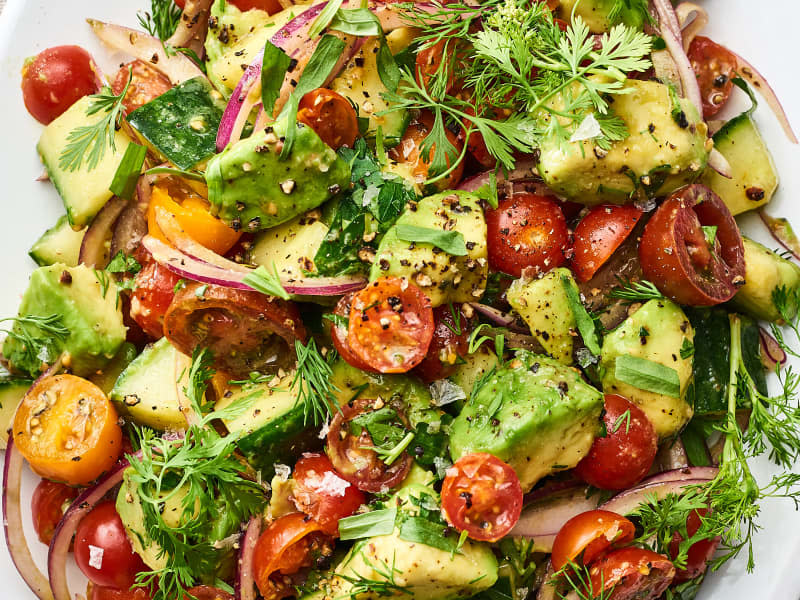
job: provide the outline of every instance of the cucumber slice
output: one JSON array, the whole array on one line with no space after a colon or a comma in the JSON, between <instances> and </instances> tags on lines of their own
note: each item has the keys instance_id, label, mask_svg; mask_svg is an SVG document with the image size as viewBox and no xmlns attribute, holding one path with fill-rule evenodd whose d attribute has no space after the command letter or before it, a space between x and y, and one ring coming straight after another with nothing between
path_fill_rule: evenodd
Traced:
<instances>
[{"instance_id":1,"label":"cucumber slice","mask_svg":"<svg viewBox=\"0 0 800 600\"><path fill-rule=\"evenodd\" d=\"M17 407L32 384L32 380L10 377L0 378L0 449L4 449L7 445L8 431L11 426Z\"/></svg>"},{"instance_id":2,"label":"cucumber slice","mask_svg":"<svg viewBox=\"0 0 800 600\"><path fill-rule=\"evenodd\" d=\"M68 218L64 215L34 243L29 252L30 257L40 266L47 266L57 263L65 264L70 267L74 267L78 264L80 248L87 228L76 231L70 226Z\"/></svg>"}]
</instances>

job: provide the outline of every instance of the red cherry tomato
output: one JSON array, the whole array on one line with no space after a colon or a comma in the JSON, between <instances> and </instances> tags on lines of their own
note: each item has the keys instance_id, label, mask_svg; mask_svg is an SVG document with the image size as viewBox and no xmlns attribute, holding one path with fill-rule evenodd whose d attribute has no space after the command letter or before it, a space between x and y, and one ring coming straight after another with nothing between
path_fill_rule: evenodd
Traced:
<instances>
[{"instance_id":1,"label":"red cherry tomato","mask_svg":"<svg viewBox=\"0 0 800 600\"><path fill-rule=\"evenodd\" d=\"M297 120L312 128L323 141L332 148L337 150L344 146L352 148L359 133L358 121L356 111L346 98L334 91L324 88L318 88L304 95L299 104Z\"/></svg>"},{"instance_id":2,"label":"red cherry tomato","mask_svg":"<svg viewBox=\"0 0 800 600\"><path fill-rule=\"evenodd\" d=\"M635 547L629 547L612 551L590 566L591 597L596 598L602 597L611 600L654 600L660 597L672 582L675 574L675 568L667 557L648 550Z\"/></svg>"},{"instance_id":3,"label":"red cherry tomato","mask_svg":"<svg viewBox=\"0 0 800 600\"><path fill-rule=\"evenodd\" d=\"M285 576L294 574L304 567L311 566L314 557L318 552L329 555L331 551L330 537L321 532L321 525L301 512L286 515L276 520L261 534L254 551L254 569L256 583L265 600L276 600L292 593L291 584Z\"/></svg>"},{"instance_id":4,"label":"red cherry tomato","mask_svg":"<svg viewBox=\"0 0 800 600\"><path fill-rule=\"evenodd\" d=\"M575 473L586 482L595 487L608 490L624 490L638 482L648 473L657 453L657 436L652 425L643 411L636 405L619 395L607 394L605 398L605 410L604 419L606 436L596 438L587 456L582 459L575 469Z\"/></svg>"},{"instance_id":5,"label":"red cherry tomato","mask_svg":"<svg viewBox=\"0 0 800 600\"><path fill-rule=\"evenodd\" d=\"M703 539L691 545L688 551L686 568L677 570L674 581L678 583L696 578L704 573L720 542L720 537L708 539ZM707 514L708 509L701 509L690 512L686 525L686 530L690 538L695 535L701 526L703 517ZM674 559L679 555L679 546L683 538L680 533L676 532L669 546L669 555Z\"/></svg>"},{"instance_id":6,"label":"red cherry tomato","mask_svg":"<svg viewBox=\"0 0 800 600\"><path fill-rule=\"evenodd\" d=\"M641 210L632 205L603 205L592 208L576 227L574 233L572 265L578 279L585 282L591 279L600 267L604 264L631 233L643 214Z\"/></svg>"},{"instance_id":7,"label":"red cherry tomato","mask_svg":"<svg viewBox=\"0 0 800 600\"><path fill-rule=\"evenodd\" d=\"M461 45L456 39L443 39L417 52L415 67L415 77L420 86L427 89L432 79L439 73L443 73L442 69L448 69L446 87L442 92L447 93L456 85L458 72L461 66L458 59L453 61L449 58L453 56L456 47ZM441 66L445 55L452 61L443 67ZM427 90L433 93L441 90Z\"/></svg>"},{"instance_id":8,"label":"red cherry tomato","mask_svg":"<svg viewBox=\"0 0 800 600\"><path fill-rule=\"evenodd\" d=\"M266 11L271 15L281 11L283 7L278 0L229 0L230 3L242 11L247 11L252 9L256 9Z\"/></svg>"},{"instance_id":9,"label":"red cherry tomato","mask_svg":"<svg viewBox=\"0 0 800 600\"><path fill-rule=\"evenodd\" d=\"M422 380L428 383L450 376L455 370L458 363L467 354L470 329L468 320L461 311L460 306L443 305L434 309L434 330L433 337L426 356L414 371Z\"/></svg>"},{"instance_id":10,"label":"red cherry tomato","mask_svg":"<svg viewBox=\"0 0 800 600\"><path fill-rule=\"evenodd\" d=\"M613 544L617 545L626 543L634 539L635 528L632 522L626 518L610 511L600 510L592 510L580 514L567 521L558 532L554 541L551 562L554 570L558 571L571 562L581 563L587 565L607 550Z\"/></svg>"},{"instance_id":11,"label":"red cherry tomato","mask_svg":"<svg viewBox=\"0 0 800 600\"><path fill-rule=\"evenodd\" d=\"M325 454L306 454L296 463L293 476L295 483L293 497L295 506L319 523L324 532L333 535L338 535L338 520L350 516L366 501L365 495L353 485L338 474L330 460Z\"/></svg>"},{"instance_id":12,"label":"red cherry tomato","mask_svg":"<svg viewBox=\"0 0 800 600\"><path fill-rule=\"evenodd\" d=\"M447 521L459 531L466 531L469 537L477 540L494 542L508 534L518 521L522 510L523 494L520 482L514 470L507 464L495 456L485 453L472 453L460 458L447 470L441 493L442 507Z\"/></svg>"},{"instance_id":13,"label":"red cherry tomato","mask_svg":"<svg viewBox=\"0 0 800 600\"><path fill-rule=\"evenodd\" d=\"M97 68L90 54L80 46L66 45L47 49L25 62L22 71L22 89L25 106L31 115L41 123L48 124L61 115L80 98L94 93L99 89L98 82Z\"/></svg>"},{"instance_id":14,"label":"red cherry tomato","mask_svg":"<svg viewBox=\"0 0 800 600\"><path fill-rule=\"evenodd\" d=\"M359 415L377 410L377 400L360 398L342 407L335 415L331 422L327 436L326 451L337 473L361 490L368 492L377 492L395 487L405 479L413 463L411 456L405 451L389 466L371 447L377 445L366 428L361 428L360 434L354 433L349 423ZM407 422L402 411L395 409L396 418L392 418L390 423L407 428ZM379 445L381 440L376 440Z\"/></svg>"},{"instance_id":15,"label":"red cherry tomato","mask_svg":"<svg viewBox=\"0 0 800 600\"><path fill-rule=\"evenodd\" d=\"M639 257L645 277L654 283L662 293L681 304L692 306L710 306L729 301L745 281L744 249L741 235L738 226L726 205L713 191L702 185L696 184L682 188L665 200L645 226L639 248ZM705 230L701 227L710 227L715 229ZM713 244L708 236L713 234Z\"/></svg>"},{"instance_id":16,"label":"red cherry tomato","mask_svg":"<svg viewBox=\"0 0 800 600\"><path fill-rule=\"evenodd\" d=\"M96 585L121 589L129 589L135 582L136 574L147 569L142 560L133 550L113 501L106 501L99 504L80 521L76 532L74 553L77 564L86 577Z\"/></svg>"},{"instance_id":17,"label":"red cherry tomato","mask_svg":"<svg viewBox=\"0 0 800 600\"><path fill-rule=\"evenodd\" d=\"M142 267L135 277L135 286L131 296L131 306L130 315L148 336L157 340L164 336L163 330L164 316L175 295L175 288L180 280L179 276L153 260L147 252L138 253Z\"/></svg>"},{"instance_id":18,"label":"red cherry tomato","mask_svg":"<svg viewBox=\"0 0 800 600\"><path fill-rule=\"evenodd\" d=\"M135 588L131 590L127 589L120 589L93 585L90 581L86 597L90 600L152 600L149 592L142 588Z\"/></svg>"},{"instance_id":19,"label":"red cherry tomato","mask_svg":"<svg viewBox=\"0 0 800 600\"><path fill-rule=\"evenodd\" d=\"M724 47L703 36L696 36L692 41L689 48L688 56L696 75L702 98L703 114L704 119L709 119L718 113L729 99L733 89L733 80L738 62L734 54Z\"/></svg>"},{"instance_id":20,"label":"red cherry tomato","mask_svg":"<svg viewBox=\"0 0 800 600\"><path fill-rule=\"evenodd\" d=\"M168 91L173 87L168 77L146 62L137 59L121 67L117 73L111 86L114 94L118 95L122 93L130 77L132 78L123 102L126 114L133 111Z\"/></svg>"},{"instance_id":21,"label":"red cherry tomato","mask_svg":"<svg viewBox=\"0 0 800 600\"><path fill-rule=\"evenodd\" d=\"M334 310L334 315L340 319L331 323L330 334L335 348L338 354L350 365L367 372L378 372L367 364L362 361L350 348L347 338L348 334L348 326L351 309L352 300L357 292L352 292L340 298Z\"/></svg>"},{"instance_id":22,"label":"red cherry tomato","mask_svg":"<svg viewBox=\"0 0 800 600\"><path fill-rule=\"evenodd\" d=\"M348 331L348 341L350 348L357 358L381 373L406 373L420 363L427 353L433 336L434 325L433 312L429 300L418 286L403 278L391 277L382 277L371 283L355 295L352 300Z\"/></svg>"},{"instance_id":23,"label":"red cherry tomato","mask_svg":"<svg viewBox=\"0 0 800 600\"><path fill-rule=\"evenodd\" d=\"M551 198L537 195L527 192L519 192L501 201L497 209L489 209L486 214L488 246L488 255L490 266L494 269L519 277L524 269L531 268L537 273L543 273L562 265L566 259L565 253L569 243L566 221L558 202Z\"/></svg>"},{"instance_id":24,"label":"red cherry tomato","mask_svg":"<svg viewBox=\"0 0 800 600\"><path fill-rule=\"evenodd\" d=\"M77 496L79 492L78 488L71 487L64 484L42 479L35 489L31 501L31 508L34 528L40 541L45 544L49 545L57 526L61 520L66 509Z\"/></svg>"}]
</instances>

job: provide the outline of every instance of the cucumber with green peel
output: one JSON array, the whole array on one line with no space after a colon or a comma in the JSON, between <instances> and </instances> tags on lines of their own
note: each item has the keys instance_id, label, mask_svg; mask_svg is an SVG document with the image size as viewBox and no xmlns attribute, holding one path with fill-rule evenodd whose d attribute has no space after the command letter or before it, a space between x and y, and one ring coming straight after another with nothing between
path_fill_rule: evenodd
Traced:
<instances>
[{"instance_id":1,"label":"cucumber with green peel","mask_svg":"<svg viewBox=\"0 0 800 600\"><path fill-rule=\"evenodd\" d=\"M4 377L0 377L0 450L6 447L8 436L8 431L11 426L17 407L32 384L32 380L8 376Z\"/></svg>"},{"instance_id":2,"label":"cucumber with green peel","mask_svg":"<svg viewBox=\"0 0 800 600\"><path fill-rule=\"evenodd\" d=\"M76 231L70 225L68 218L65 214L34 243L29 252L29 256L40 266L48 266L56 263L60 263L72 267L77 266L79 259L80 248L87 228Z\"/></svg>"}]
</instances>

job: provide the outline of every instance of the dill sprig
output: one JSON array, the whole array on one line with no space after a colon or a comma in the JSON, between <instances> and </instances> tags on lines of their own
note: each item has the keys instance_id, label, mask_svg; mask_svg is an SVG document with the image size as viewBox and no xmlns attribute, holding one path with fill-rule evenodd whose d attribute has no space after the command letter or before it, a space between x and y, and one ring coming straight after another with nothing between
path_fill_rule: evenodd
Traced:
<instances>
[{"instance_id":1,"label":"dill sprig","mask_svg":"<svg viewBox=\"0 0 800 600\"><path fill-rule=\"evenodd\" d=\"M620 287L613 288L608 294L609 298L621 299L630 302L643 302L654 299L661 299L665 297L652 282L645 280L635 282L620 280Z\"/></svg>"},{"instance_id":2,"label":"dill sprig","mask_svg":"<svg viewBox=\"0 0 800 600\"><path fill-rule=\"evenodd\" d=\"M334 351L328 354L328 361L317 349L315 340L311 338L305 345L298 340L294 343L297 357L297 368L290 387L297 390L297 402L302 404L304 412L304 423L312 422L316 426L327 420L337 409L337 404L334 392L339 391L338 387L332 383L332 373L331 363L335 355Z\"/></svg>"},{"instance_id":3,"label":"dill sprig","mask_svg":"<svg viewBox=\"0 0 800 600\"><path fill-rule=\"evenodd\" d=\"M412 592L406 587L397 583L396 576L401 570L396 568L396 556L393 556L391 565L379 559L373 563L361 550L361 556L364 564L372 571L381 577L381 579L367 577L360 574L353 576L344 573L340 573L335 576L352 585L343 596L353 599L365 594L372 594L379 597L383 597L403 595L413 596Z\"/></svg>"},{"instance_id":4,"label":"dill sprig","mask_svg":"<svg viewBox=\"0 0 800 600\"><path fill-rule=\"evenodd\" d=\"M13 323L13 327L9 329L0 329L0 332L5 333L8 339L14 339L20 346L21 358L15 360L15 367L29 371L33 375L38 373L43 363L50 364L58 358L58 343L66 340L71 332L65 327L62 317L57 314L43 316L31 315L0 319L0 323L9 322Z\"/></svg>"},{"instance_id":5,"label":"dill sprig","mask_svg":"<svg viewBox=\"0 0 800 600\"><path fill-rule=\"evenodd\" d=\"M151 35L161 40L166 40L173 35L180 21L182 11L173 0L151 0L151 7L150 11L143 12L139 11L137 14L138 23Z\"/></svg>"}]
</instances>

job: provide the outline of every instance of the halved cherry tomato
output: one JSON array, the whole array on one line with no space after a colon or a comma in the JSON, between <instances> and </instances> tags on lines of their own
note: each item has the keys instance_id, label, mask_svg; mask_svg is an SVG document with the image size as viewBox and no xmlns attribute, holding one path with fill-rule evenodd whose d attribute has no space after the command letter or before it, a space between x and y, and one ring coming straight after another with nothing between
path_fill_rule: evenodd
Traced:
<instances>
[{"instance_id":1,"label":"halved cherry tomato","mask_svg":"<svg viewBox=\"0 0 800 600\"><path fill-rule=\"evenodd\" d=\"M291 594L291 583L287 583L285 576L295 574L301 569L312 565L315 553L320 552L324 555L328 555L332 552L331 538L322 532L320 524L301 512L287 514L273 522L260 537L254 551L254 569L256 583L265 600L275 600Z\"/></svg>"},{"instance_id":2,"label":"halved cherry tomato","mask_svg":"<svg viewBox=\"0 0 800 600\"><path fill-rule=\"evenodd\" d=\"M190 356L196 347L208 348L213 354L216 366L238 378L247 377L251 372L288 367L295 362L295 341L306 342L306 333L296 304L256 292L191 282L176 293L164 319L164 334L175 347Z\"/></svg>"},{"instance_id":3,"label":"halved cherry tomato","mask_svg":"<svg viewBox=\"0 0 800 600\"><path fill-rule=\"evenodd\" d=\"M414 461L405 450L391 465L387 465L371 447L380 444L383 440L373 440L367 429L362 427L357 435L350 427L351 421L358 416L384 407L382 400L360 398L342 407L335 415L329 427L326 450L336 471L345 479L362 490L368 492L377 492L395 487L405 479ZM391 407L395 412L397 425L407 427L407 422L401 410Z\"/></svg>"},{"instance_id":4,"label":"halved cherry tomato","mask_svg":"<svg viewBox=\"0 0 800 600\"><path fill-rule=\"evenodd\" d=\"M416 182L421 184L437 174L430 173L430 165L437 149L435 143L431 148L431 153L426 161L422 149L422 144L434 126L434 117L430 112L424 111L418 118L411 122L399 144L390 150L389 157L396 162L407 164L411 169ZM436 188L442 190L455 188L462 178L464 166L462 161L444 178L439 180L434 184ZM463 149L463 145L452 131L446 129L447 138L456 150L458 156ZM453 156L447 156L448 169L452 164Z\"/></svg>"},{"instance_id":5,"label":"halved cherry tomato","mask_svg":"<svg viewBox=\"0 0 800 600\"><path fill-rule=\"evenodd\" d=\"M120 95L128 83L129 77L131 80L123 104L126 115L168 91L173 87L169 78L149 63L137 59L120 67L111 85L114 95Z\"/></svg>"},{"instance_id":6,"label":"halved cherry tomato","mask_svg":"<svg viewBox=\"0 0 800 600\"><path fill-rule=\"evenodd\" d=\"M89 600L151 600L150 593L143 588L135 588L131 590L123 590L109 587L97 586L89 582L87 589L87 596Z\"/></svg>"},{"instance_id":7,"label":"halved cherry tomato","mask_svg":"<svg viewBox=\"0 0 800 600\"><path fill-rule=\"evenodd\" d=\"M296 463L293 475L294 483L293 500L296 507L319 523L324 532L333 535L338 535L338 520L350 516L366 501L365 495L353 485L341 477L336 471L331 461L324 453L305 454Z\"/></svg>"},{"instance_id":8,"label":"halved cherry tomato","mask_svg":"<svg viewBox=\"0 0 800 600\"><path fill-rule=\"evenodd\" d=\"M729 301L745 281L745 272L743 242L738 226L726 205L713 191L702 185L694 184L677 191L664 201L645 227L639 247L639 257L645 277L654 283L662 293L681 304L693 306L710 306Z\"/></svg>"},{"instance_id":9,"label":"halved cherry tomato","mask_svg":"<svg viewBox=\"0 0 800 600\"><path fill-rule=\"evenodd\" d=\"M585 282L591 279L597 271L610 257L631 233L643 214L635 205L607 205L597 206L591 209L575 228L574 235L572 265L578 279Z\"/></svg>"},{"instance_id":10,"label":"halved cherry tomato","mask_svg":"<svg viewBox=\"0 0 800 600\"><path fill-rule=\"evenodd\" d=\"M297 117L297 121L311 127L326 144L336 150L343 146L352 148L359 133L357 115L353 107L346 98L334 91L324 88L318 88L304 95L300 102Z\"/></svg>"},{"instance_id":11,"label":"halved cherry tomato","mask_svg":"<svg viewBox=\"0 0 800 600\"><path fill-rule=\"evenodd\" d=\"M508 534L518 521L522 510L523 494L520 482L514 470L506 463L493 455L485 453L472 453L461 457L447 470L441 493L443 512L449 524L459 531L466 531L469 537L476 540L494 542Z\"/></svg>"},{"instance_id":12,"label":"halved cherry tomato","mask_svg":"<svg viewBox=\"0 0 800 600\"><path fill-rule=\"evenodd\" d=\"M21 453L40 476L74 485L88 484L114 465L122 450L122 433L115 408L100 388L87 380L73 375L65 374L40 378L27 393L17 409L13 424L14 441Z\"/></svg>"},{"instance_id":13,"label":"halved cherry tomato","mask_svg":"<svg viewBox=\"0 0 800 600\"><path fill-rule=\"evenodd\" d=\"M266 11L271 15L281 11L284 8L278 0L227 0L241 11L247 11L252 9L256 9Z\"/></svg>"},{"instance_id":14,"label":"halved cherry tomato","mask_svg":"<svg viewBox=\"0 0 800 600\"><path fill-rule=\"evenodd\" d=\"M429 300L419 287L404 278L390 277L381 277L356 294L352 300L348 331L348 342L351 350L361 361L382 373L406 373L421 362L427 353L432 339L434 329L433 312Z\"/></svg>"},{"instance_id":15,"label":"halved cherry tomato","mask_svg":"<svg viewBox=\"0 0 800 600\"><path fill-rule=\"evenodd\" d=\"M543 273L560 266L566 261L566 252L569 242L568 232L565 218L558 202L551 198L527 192L518 192L500 202L497 209L491 209L486 212L488 251L489 265L494 269L519 277L524 269L531 268L537 273Z\"/></svg>"},{"instance_id":16,"label":"halved cherry tomato","mask_svg":"<svg viewBox=\"0 0 800 600\"><path fill-rule=\"evenodd\" d=\"M446 88L442 92L447 93L454 87L458 78L459 60L451 60L458 41L454 39L442 39L434 44L422 49L417 53L415 67L415 76L418 84L423 88L436 95L434 90L429 89L430 81L439 73L444 74L443 69L447 69L447 77ZM442 66L443 56L447 56L450 63Z\"/></svg>"},{"instance_id":17,"label":"halved cherry tomato","mask_svg":"<svg viewBox=\"0 0 800 600\"><path fill-rule=\"evenodd\" d=\"M189 588L184 596L184 600L189 600L193 598L196 600L235 600L233 595L218 588L204 585Z\"/></svg>"},{"instance_id":18,"label":"halved cherry tomato","mask_svg":"<svg viewBox=\"0 0 800 600\"><path fill-rule=\"evenodd\" d=\"M162 265L154 261L145 250L136 254L141 257L139 261L143 267L135 277L135 286L131 295L130 306L130 315L148 336L157 340L164 336L163 329L164 316L174 297L176 284L180 281L180 277Z\"/></svg>"},{"instance_id":19,"label":"halved cherry tomato","mask_svg":"<svg viewBox=\"0 0 800 600\"><path fill-rule=\"evenodd\" d=\"M719 536L713 538L700 540L691 545L688 551L686 568L677 570L674 582L679 583L696 578L704 573L720 542ZM708 509L692 510L687 519L686 526L686 532L690 538L696 534L702 525L702 519L707 513ZM684 540L680 532L675 532L668 548L670 557L675 560L679 553L679 545Z\"/></svg>"},{"instance_id":20,"label":"halved cherry tomato","mask_svg":"<svg viewBox=\"0 0 800 600\"><path fill-rule=\"evenodd\" d=\"M588 454L576 466L575 473L586 482L595 487L607 490L622 490L630 487L642 479L649 471L658 450L655 430L644 412L636 405L619 395L607 394L605 398L605 412L603 418L606 432L605 436L596 438Z\"/></svg>"},{"instance_id":21,"label":"halved cherry tomato","mask_svg":"<svg viewBox=\"0 0 800 600\"><path fill-rule=\"evenodd\" d=\"M426 356L414 371L421 379L427 383L448 377L454 372L458 363L467 355L470 330L468 318L461 312L461 306L443 305L434 309L434 330L433 337Z\"/></svg>"},{"instance_id":22,"label":"halved cherry tomato","mask_svg":"<svg viewBox=\"0 0 800 600\"><path fill-rule=\"evenodd\" d=\"M345 295L338 301L334 310L334 315L340 319L332 322L330 333L334 346L338 354L350 365L367 372L377 372L374 368L362 361L350 348L347 337L348 335L349 317L351 312L351 302L356 293L355 291Z\"/></svg>"},{"instance_id":23,"label":"halved cherry tomato","mask_svg":"<svg viewBox=\"0 0 800 600\"><path fill-rule=\"evenodd\" d=\"M22 71L22 89L24 104L31 115L46 126L62 114L79 99L95 92L99 89L97 67L89 53L79 46L67 45L54 47L44 50L34 57L25 61Z\"/></svg>"},{"instance_id":24,"label":"halved cherry tomato","mask_svg":"<svg viewBox=\"0 0 800 600\"><path fill-rule=\"evenodd\" d=\"M698 81L701 93L704 119L708 119L717 114L728 100L732 92L737 60L734 54L724 47L703 36L696 36L691 42L688 52L688 56Z\"/></svg>"},{"instance_id":25,"label":"halved cherry tomato","mask_svg":"<svg viewBox=\"0 0 800 600\"><path fill-rule=\"evenodd\" d=\"M137 573L148 570L141 558L134 552L123 524L116 510L114 501L109 500L96 505L79 523L75 536L75 559L82 572L96 585L121 589L128 589L134 584Z\"/></svg>"},{"instance_id":26,"label":"halved cherry tomato","mask_svg":"<svg viewBox=\"0 0 800 600\"><path fill-rule=\"evenodd\" d=\"M79 493L78 489L60 483L42 479L35 489L31 501L31 509L34 528L40 541L48 546L53 537L56 528L66 510Z\"/></svg>"},{"instance_id":27,"label":"halved cherry tomato","mask_svg":"<svg viewBox=\"0 0 800 600\"><path fill-rule=\"evenodd\" d=\"M632 522L626 518L613 512L602 510L592 510L580 514L572 518L564 524L557 534L553 544L553 550L551 556L551 564L556 572L571 562L588 565L607 550L613 544L619 545L629 542L634 538L635 528Z\"/></svg>"},{"instance_id":28,"label":"halved cherry tomato","mask_svg":"<svg viewBox=\"0 0 800 600\"><path fill-rule=\"evenodd\" d=\"M200 244L222 256L236 244L242 234L225 224L209 212L209 204L207 200L185 187L179 186L172 182L164 185L158 184L153 187L147 214L149 234L167 244L170 244L158 225L156 207L164 208L175 217L178 223L187 235Z\"/></svg>"},{"instance_id":29,"label":"halved cherry tomato","mask_svg":"<svg viewBox=\"0 0 800 600\"><path fill-rule=\"evenodd\" d=\"M675 568L667 557L648 550L636 547L629 547L612 551L591 565L589 571L591 586L591 598L603 597L612 600L654 600L660 597L672 582L675 574Z\"/></svg>"}]
</instances>

